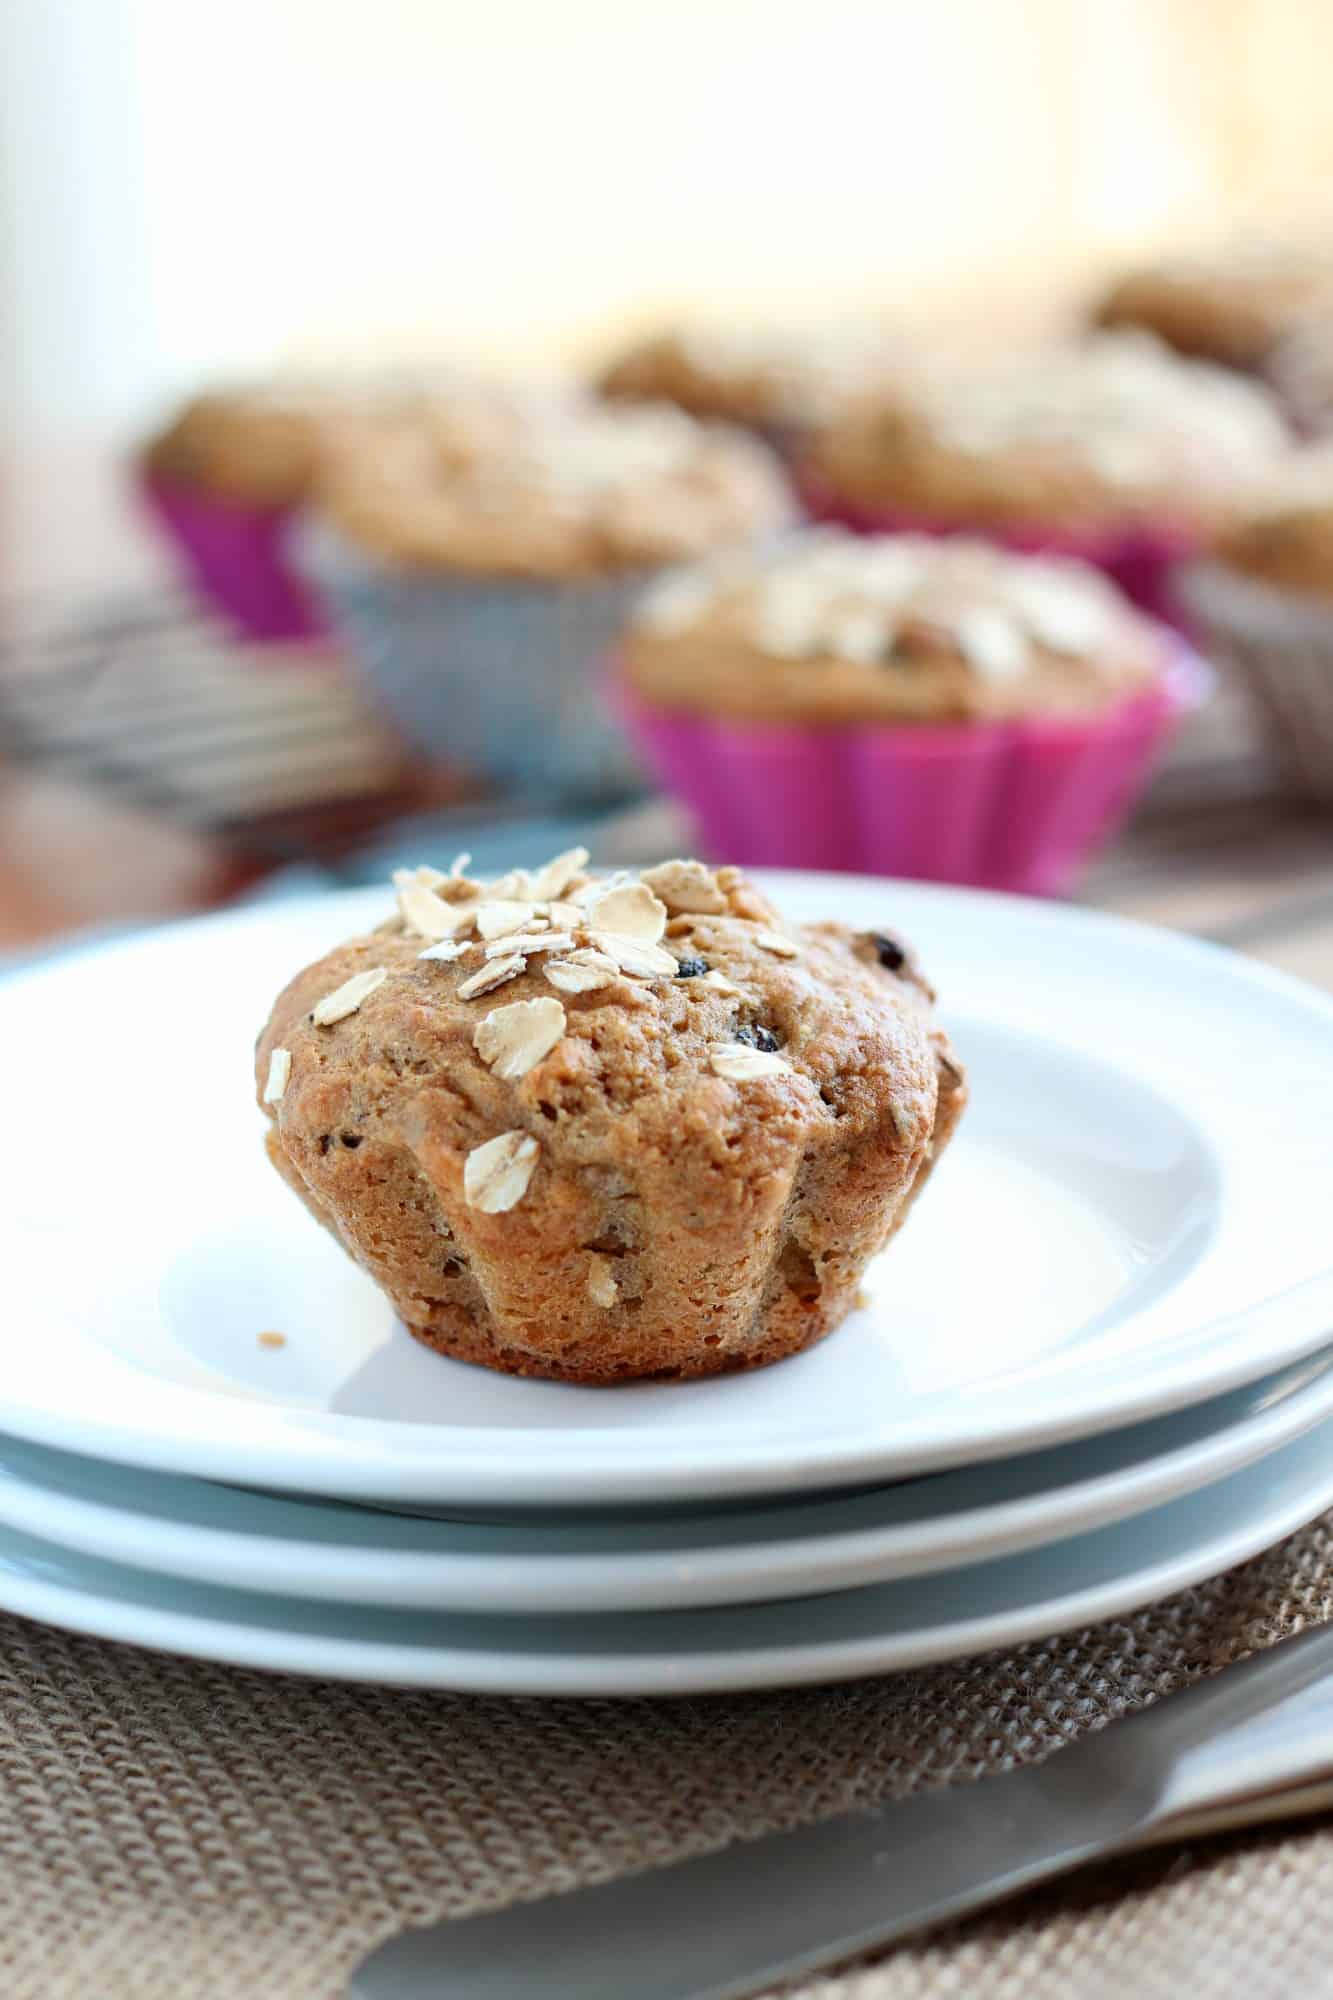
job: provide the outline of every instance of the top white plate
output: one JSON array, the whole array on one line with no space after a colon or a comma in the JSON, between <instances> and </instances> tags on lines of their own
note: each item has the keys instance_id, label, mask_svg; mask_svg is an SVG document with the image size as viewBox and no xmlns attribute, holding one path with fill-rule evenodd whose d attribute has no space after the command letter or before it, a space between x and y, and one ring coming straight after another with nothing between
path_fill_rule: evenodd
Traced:
<instances>
[{"instance_id":1,"label":"top white plate","mask_svg":"<svg viewBox=\"0 0 1333 2000\"><path fill-rule=\"evenodd\" d=\"M1312 1351L1333 1331L1328 1205L1333 1099L1333 1003L1309 989L1215 949L1095 914L984 894L855 879L791 875L769 883L791 915L901 926L917 939L972 1077L974 1101L934 1184L869 1284L870 1302L818 1350L759 1373L694 1384L594 1390L514 1380L439 1359L411 1342L375 1289L310 1220L265 1164L250 1083L250 1046L277 989L298 965L387 910L388 892L361 892L215 918L92 950L13 978L0 989L10 1178L0 1229L8 1324L0 1358L0 1429L125 1463L327 1495L472 1506L656 1504L866 1482L1029 1449L1187 1405Z\"/></svg>"}]
</instances>

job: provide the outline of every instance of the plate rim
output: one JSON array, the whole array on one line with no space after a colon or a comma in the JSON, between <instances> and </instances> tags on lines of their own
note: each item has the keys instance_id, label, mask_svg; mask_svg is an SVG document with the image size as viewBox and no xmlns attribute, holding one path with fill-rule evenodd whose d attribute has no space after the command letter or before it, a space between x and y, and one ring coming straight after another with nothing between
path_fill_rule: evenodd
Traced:
<instances>
[{"instance_id":1,"label":"plate rim","mask_svg":"<svg viewBox=\"0 0 1333 2000\"><path fill-rule=\"evenodd\" d=\"M748 1540L739 1548L690 1542L698 1517L679 1518L680 1543L648 1551L436 1551L304 1541L295 1533L273 1533L142 1514L131 1502L57 1494L5 1461L6 1440L0 1437L0 1526L37 1536L77 1554L126 1564L151 1574L299 1599L337 1596L364 1606L489 1614L682 1610L815 1595L956 1569L1037 1550L1142 1514L1223 1480L1333 1417L1333 1352L1328 1348L1317 1373L1231 1423L1117 1469L1056 1483L1033 1495L961 1506L906 1523L879 1523ZM804 1503L834 1510L850 1496L833 1494ZM959 1467L941 1478L964 1480L972 1468ZM193 1481L209 1496L212 1482Z\"/></svg>"},{"instance_id":2,"label":"plate rim","mask_svg":"<svg viewBox=\"0 0 1333 2000\"><path fill-rule=\"evenodd\" d=\"M212 1663L337 1680L524 1698L631 1698L735 1692L836 1683L958 1659L997 1648L1010 1648L1123 1615L1223 1572L1273 1546L1333 1505L1333 1454L1325 1450L1298 1494L1248 1510L1165 1557L1134 1563L1088 1586L916 1632L749 1646L722 1656L679 1648L656 1654L516 1654L503 1648L504 1617L497 1617L496 1651L465 1650L286 1631L169 1608L145 1607L17 1570L0 1533L0 1608L65 1630ZM1160 1540L1162 1519L1202 1497L1195 1493L1116 1527L1144 1535L1149 1547ZM1279 1450L1293 1455L1322 1433L1333 1441L1333 1418ZM1260 1469L1252 1465L1219 1484L1233 1489ZM669 1622L679 1614L668 1612L629 1614ZM1038 1551L1008 1559L1017 1564L1041 1561Z\"/></svg>"}]
</instances>

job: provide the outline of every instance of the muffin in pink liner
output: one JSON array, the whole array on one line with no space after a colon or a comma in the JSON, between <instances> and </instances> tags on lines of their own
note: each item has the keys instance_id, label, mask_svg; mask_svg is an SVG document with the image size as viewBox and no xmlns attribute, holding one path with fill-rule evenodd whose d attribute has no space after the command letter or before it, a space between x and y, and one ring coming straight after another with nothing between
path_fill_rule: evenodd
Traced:
<instances>
[{"instance_id":1,"label":"muffin in pink liner","mask_svg":"<svg viewBox=\"0 0 1333 2000\"><path fill-rule=\"evenodd\" d=\"M160 527L169 535L195 593L245 634L263 641L321 637L325 627L309 588L291 564L286 546L296 512L295 507L267 508L224 499L145 470L140 479L140 495Z\"/></svg>"},{"instance_id":2,"label":"muffin in pink liner","mask_svg":"<svg viewBox=\"0 0 1333 2000\"><path fill-rule=\"evenodd\" d=\"M958 533L985 537L1013 549L1063 554L1096 564L1152 616L1176 619L1172 582L1180 561L1199 549L1289 443L1287 427L1276 400L1265 387L1220 369L1182 359L1144 333L1096 335L1080 346L1027 357L995 373L955 380L921 376L910 396L901 383L892 395L863 402L817 433L800 461L799 482L808 512L864 532Z\"/></svg>"},{"instance_id":3,"label":"muffin in pink liner","mask_svg":"<svg viewBox=\"0 0 1333 2000\"><path fill-rule=\"evenodd\" d=\"M323 626L311 593L289 560L287 545L293 519L310 492L319 459L322 425L354 399L348 390L325 385L271 383L223 389L191 398L143 449L138 464L140 491L155 521L168 534L188 580L201 598L247 635L263 640L318 636Z\"/></svg>"},{"instance_id":4,"label":"muffin in pink liner","mask_svg":"<svg viewBox=\"0 0 1333 2000\"><path fill-rule=\"evenodd\" d=\"M618 688L623 714L645 762L695 816L707 848L745 863L891 874L1041 894L1061 894L1125 817L1175 719L1205 694L1210 676L1176 636L1138 614L1097 571L1064 559L1021 557L982 543L902 536L871 539L824 527L805 531L770 556L684 574L649 594L625 637Z\"/></svg>"},{"instance_id":5,"label":"muffin in pink liner","mask_svg":"<svg viewBox=\"0 0 1333 2000\"><path fill-rule=\"evenodd\" d=\"M1240 519L1220 537L1208 560L1192 566L1182 578L1183 599L1222 662L1230 665L1246 683L1293 791L1333 807L1333 439L1293 452Z\"/></svg>"}]
</instances>

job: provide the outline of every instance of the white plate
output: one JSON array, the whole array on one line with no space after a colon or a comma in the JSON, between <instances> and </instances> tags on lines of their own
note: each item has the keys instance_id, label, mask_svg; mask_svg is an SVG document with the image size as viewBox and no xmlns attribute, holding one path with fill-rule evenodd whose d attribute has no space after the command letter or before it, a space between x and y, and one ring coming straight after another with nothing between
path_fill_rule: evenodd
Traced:
<instances>
[{"instance_id":1,"label":"white plate","mask_svg":"<svg viewBox=\"0 0 1333 2000\"><path fill-rule=\"evenodd\" d=\"M714 1692L855 1678L1043 1637L1126 1612L1249 1558L1333 1504L1333 1423L1329 1422L1217 1485L1149 1513L1044 1550L952 1572L818 1597L720 1609L537 1617L410 1611L282 1599L185 1583L71 1553L14 1530L0 1529L0 1608L98 1636L240 1665L332 1677L510 1695L631 1696Z\"/></svg>"},{"instance_id":2,"label":"white plate","mask_svg":"<svg viewBox=\"0 0 1333 2000\"><path fill-rule=\"evenodd\" d=\"M791 914L900 925L918 938L973 1076L974 1102L936 1182L871 1283L871 1302L820 1348L769 1370L705 1383L590 1390L508 1379L434 1357L397 1328L381 1298L264 1165L250 1083L249 1046L276 989L297 965L388 907L377 891L251 911L166 930L17 976L0 989L11 1175L0 1231L10 1322L0 1356L0 1429L99 1457L282 1489L389 1500L545 1506L694 1499L865 1483L1052 1443L1199 1401L1313 1350L1333 1326L1328 1220L1329 1131L1333 1131L1333 1002L1219 950L1087 912L964 891L795 875L770 883ZM287 1336L279 1351L257 1343L270 1328Z\"/></svg>"},{"instance_id":3,"label":"white plate","mask_svg":"<svg viewBox=\"0 0 1333 2000\"><path fill-rule=\"evenodd\" d=\"M811 1595L967 1565L1055 1542L1143 1512L1229 1475L1333 1415L1333 1358L1327 1350L1261 1382L1151 1422L1016 1459L994 1461L866 1492L785 1503L750 1503L712 1512L521 1515L503 1523L403 1517L335 1502L290 1499L117 1466L0 1438L0 1522L81 1553L222 1587L359 1604L512 1613L665 1610Z\"/></svg>"}]
</instances>

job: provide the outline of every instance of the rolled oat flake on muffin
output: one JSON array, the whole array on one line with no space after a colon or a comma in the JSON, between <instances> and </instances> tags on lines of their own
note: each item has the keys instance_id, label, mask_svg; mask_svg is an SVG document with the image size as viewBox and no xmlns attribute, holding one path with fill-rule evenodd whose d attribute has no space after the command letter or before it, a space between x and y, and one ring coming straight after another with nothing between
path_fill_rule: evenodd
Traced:
<instances>
[{"instance_id":1,"label":"rolled oat flake on muffin","mask_svg":"<svg viewBox=\"0 0 1333 2000\"><path fill-rule=\"evenodd\" d=\"M671 953L653 943L592 929L589 934L595 949L610 957L621 971L634 977L652 979L676 976L677 962Z\"/></svg>"},{"instance_id":2,"label":"rolled oat flake on muffin","mask_svg":"<svg viewBox=\"0 0 1333 2000\"><path fill-rule=\"evenodd\" d=\"M610 984L616 979L619 969L614 961L604 954L591 949L571 953L567 958L547 959L542 968L547 980L561 990L572 994L593 991Z\"/></svg>"},{"instance_id":3,"label":"rolled oat flake on muffin","mask_svg":"<svg viewBox=\"0 0 1333 2000\"><path fill-rule=\"evenodd\" d=\"M386 981L387 973L383 967L378 967L354 974L334 990L317 1001L311 1012L311 1020L315 1026L331 1026L357 1012L365 1001Z\"/></svg>"},{"instance_id":4,"label":"rolled oat flake on muffin","mask_svg":"<svg viewBox=\"0 0 1333 2000\"><path fill-rule=\"evenodd\" d=\"M284 1048L274 1048L271 1053L268 1073L262 1100L266 1104L274 1104L282 1100L291 1074L291 1052Z\"/></svg>"},{"instance_id":5,"label":"rolled oat flake on muffin","mask_svg":"<svg viewBox=\"0 0 1333 2000\"><path fill-rule=\"evenodd\" d=\"M463 999L473 999L495 989L524 972L527 963L520 954L490 960L478 971L458 986L458 998Z\"/></svg>"},{"instance_id":6,"label":"rolled oat flake on muffin","mask_svg":"<svg viewBox=\"0 0 1333 2000\"><path fill-rule=\"evenodd\" d=\"M667 908L643 882L610 890L591 905L588 919L597 930L653 944L663 936L668 916Z\"/></svg>"},{"instance_id":7,"label":"rolled oat flake on muffin","mask_svg":"<svg viewBox=\"0 0 1333 2000\"><path fill-rule=\"evenodd\" d=\"M551 998L536 998L502 1005L486 1015L476 1028L473 1040L478 1053L499 1077L514 1079L522 1077L554 1049L564 1035L566 1027L565 1010L559 1001Z\"/></svg>"},{"instance_id":8,"label":"rolled oat flake on muffin","mask_svg":"<svg viewBox=\"0 0 1333 2000\"><path fill-rule=\"evenodd\" d=\"M778 1053L737 1044L717 1044L709 1050L710 1066L716 1075L730 1081L740 1083L767 1076L790 1073L790 1066Z\"/></svg>"},{"instance_id":9,"label":"rolled oat flake on muffin","mask_svg":"<svg viewBox=\"0 0 1333 2000\"><path fill-rule=\"evenodd\" d=\"M399 909L407 928L421 938L434 942L453 936L458 930L469 927L473 920L473 913L466 907L448 903L432 888L420 883L411 883L399 887L398 894Z\"/></svg>"},{"instance_id":10,"label":"rolled oat flake on muffin","mask_svg":"<svg viewBox=\"0 0 1333 2000\"><path fill-rule=\"evenodd\" d=\"M529 1135L510 1130L473 1149L467 1156L464 1169L464 1189L468 1205L483 1212L493 1214L507 1212L520 1202L527 1190L539 1156L538 1142Z\"/></svg>"}]
</instances>

